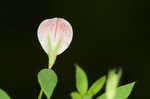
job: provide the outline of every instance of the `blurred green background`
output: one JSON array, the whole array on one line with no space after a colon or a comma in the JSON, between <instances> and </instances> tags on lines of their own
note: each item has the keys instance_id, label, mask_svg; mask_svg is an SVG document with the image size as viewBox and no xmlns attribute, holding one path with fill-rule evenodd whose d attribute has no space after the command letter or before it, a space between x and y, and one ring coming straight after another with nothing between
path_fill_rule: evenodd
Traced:
<instances>
[{"instance_id":1,"label":"blurred green background","mask_svg":"<svg viewBox=\"0 0 150 99\"><path fill-rule=\"evenodd\" d=\"M133 81L137 82L133 92L129 99L141 99L145 98L150 97L149 92L149 85L150 81L149 77L150 61L150 33L150 17L149 10L150 12L149 0L4 0L0 1L0 88L4 89L13 99L36 99L39 92L40 88L37 81L37 73L43 68L47 68L48 61L47 56L41 47L38 41L37 36L37 28L41 21L48 18L58 17L62 17L68 20L72 24L74 32L74 37L71 46L62 54L58 57L55 65L53 68L56 72L58 74L59 80L57 87L53 95L53 99L70 99L69 95L71 91L75 90L75 74L75 68L74 64L77 63L86 71L89 77L89 84L90 84L97 79L107 73L109 69L121 67L123 70L123 74L120 85L125 84Z\"/></svg>"}]
</instances>

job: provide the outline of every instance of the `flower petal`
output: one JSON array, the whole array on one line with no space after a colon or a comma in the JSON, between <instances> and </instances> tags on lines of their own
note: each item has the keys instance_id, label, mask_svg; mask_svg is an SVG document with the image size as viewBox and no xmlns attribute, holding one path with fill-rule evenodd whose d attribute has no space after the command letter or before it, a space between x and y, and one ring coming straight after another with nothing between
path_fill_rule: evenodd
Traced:
<instances>
[{"instance_id":1,"label":"flower petal","mask_svg":"<svg viewBox=\"0 0 150 99\"><path fill-rule=\"evenodd\" d=\"M62 37L61 43L59 48L58 51L57 55L58 55L65 51L69 46L72 40L73 34L72 26L71 26L69 22L62 18L53 18L51 19L47 19L42 22L39 26L38 31L38 37L39 41L41 44L41 45L46 53L48 54L49 53L48 44L48 36L49 36L51 41L52 45L51 45L53 49L55 49L57 44L61 37Z\"/></svg>"}]
</instances>

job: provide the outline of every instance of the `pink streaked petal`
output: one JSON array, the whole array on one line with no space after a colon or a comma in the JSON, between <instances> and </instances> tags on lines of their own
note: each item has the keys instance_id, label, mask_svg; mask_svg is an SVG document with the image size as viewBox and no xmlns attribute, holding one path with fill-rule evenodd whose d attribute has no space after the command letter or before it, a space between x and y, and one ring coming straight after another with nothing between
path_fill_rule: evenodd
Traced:
<instances>
[{"instance_id":1,"label":"pink streaked petal","mask_svg":"<svg viewBox=\"0 0 150 99\"><path fill-rule=\"evenodd\" d=\"M46 53L48 54L48 34L49 34L51 41L53 50L55 48L61 36L62 36L62 39L59 50L58 51L57 55L61 54L62 52L68 48L72 40L73 34L72 26L71 26L69 22L62 18L54 18L50 19L47 19L43 21L40 25L38 29L38 37L39 41L41 44L41 45Z\"/></svg>"}]
</instances>

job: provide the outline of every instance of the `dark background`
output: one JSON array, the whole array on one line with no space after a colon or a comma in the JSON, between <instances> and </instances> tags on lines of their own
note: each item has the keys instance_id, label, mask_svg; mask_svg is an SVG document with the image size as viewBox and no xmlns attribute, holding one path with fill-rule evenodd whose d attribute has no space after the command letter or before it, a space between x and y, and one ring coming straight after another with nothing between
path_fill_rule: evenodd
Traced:
<instances>
[{"instance_id":1,"label":"dark background","mask_svg":"<svg viewBox=\"0 0 150 99\"><path fill-rule=\"evenodd\" d=\"M53 95L53 99L70 99L69 95L71 91L75 90L75 68L74 63L78 63L87 73L89 78L89 84L90 84L97 79L108 72L109 69L116 67L121 67L123 70L123 74L120 85L125 84L133 81L137 81L136 86L129 99L141 99L145 98L150 97L149 92L149 85L150 81L149 77L150 61L150 14L149 15L150 8L148 0L44 0L39 1L35 0L6 0L4 1L0 1L0 88L4 89L13 99L36 99L40 89L39 85L37 81L37 73L43 68L47 68L48 61L47 56L41 47L38 41L37 36L37 28L41 21L48 18L58 17L62 17L68 20L72 24L74 32L73 40L69 48L62 54L58 57L55 65L53 68L56 72L58 74L59 80L57 87Z\"/></svg>"}]
</instances>

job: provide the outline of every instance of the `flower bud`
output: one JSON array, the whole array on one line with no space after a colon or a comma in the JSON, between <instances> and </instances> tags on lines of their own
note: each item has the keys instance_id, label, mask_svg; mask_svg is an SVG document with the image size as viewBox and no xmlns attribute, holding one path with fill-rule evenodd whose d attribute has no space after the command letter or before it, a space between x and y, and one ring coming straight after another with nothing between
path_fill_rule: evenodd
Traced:
<instances>
[{"instance_id":1,"label":"flower bud","mask_svg":"<svg viewBox=\"0 0 150 99\"><path fill-rule=\"evenodd\" d=\"M39 26L38 31L38 39L41 45L45 52L49 55L50 51L52 51L56 50L56 48L58 44L59 43L60 43L58 47L56 55L58 55L65 51L69 46L72 40L73 34L73 32L72 27L69 22L62 18L53 18L51 19L47 19L42 22ZM51 44L49 44L48 40L50 40ZM50 49L50 45L51 47L53 49Z\"/></svg>"},{"instance_id":2,"label":"flower bud","mask_svg":"<svg viewBox=\"0 0 150 99\"><path fill-rule=\"evenodd\" d=\"M42 47L47 54L48 54L49 58L49 68L50 68L54 65L57 55L58 55L65 51L69 46L72 40L73 34L72 26L71 26L69 22L62 18L53 18L51 19L47 19L42 22L39 26L38 31L38 39Z\"/></svg>"}]
</instances>

